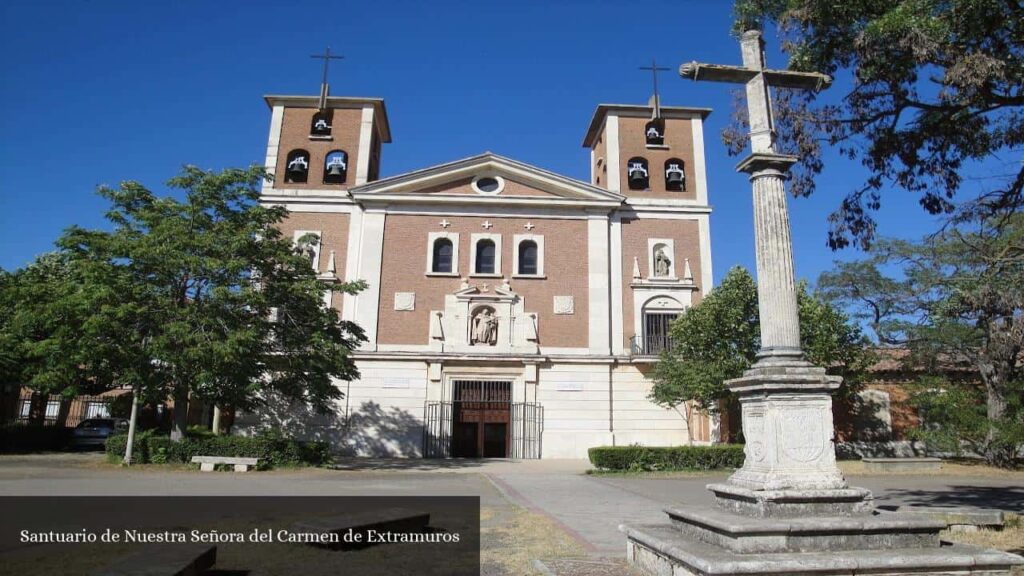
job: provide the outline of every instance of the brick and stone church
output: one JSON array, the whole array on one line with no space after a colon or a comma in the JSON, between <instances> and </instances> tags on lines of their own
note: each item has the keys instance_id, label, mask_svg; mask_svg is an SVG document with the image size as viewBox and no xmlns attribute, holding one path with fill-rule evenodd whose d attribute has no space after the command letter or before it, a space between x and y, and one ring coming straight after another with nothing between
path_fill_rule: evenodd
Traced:
<instances>
[{"instance_id":1,"label":"brick and stone church","mask_svg":"<svg viewBox=\"0 0 1024 576\"><path fill-rule=\"evenodd\" d=\"M708 195L702 125L711 110L660 105L656 96L646 105L599 104L581 144L591 152L589 183L489 152L384 178L380 176L384 146L393 139L383 99L328 96L326 84L319 96L266 96L271 115L266 164L276 180L265 185L261 201L290 210L283 232L294 238L317 239L306 248L324 282L363 279L369 288L355 296L326 295L327 304L364 329L369 340L355 353L360 380L336 382L346 395L328 417L283 410L241 417L241 424L276 427L301 436L329 440L345 453L385 456L554 458L585 457L587 448L603 445L707 443L718 437L717 422L701 415L688 426L683 409L664 409L649 402L649 373L658 354L669 344L668 323L700 299L712 285Z\"/></svg>"}]
</instances>

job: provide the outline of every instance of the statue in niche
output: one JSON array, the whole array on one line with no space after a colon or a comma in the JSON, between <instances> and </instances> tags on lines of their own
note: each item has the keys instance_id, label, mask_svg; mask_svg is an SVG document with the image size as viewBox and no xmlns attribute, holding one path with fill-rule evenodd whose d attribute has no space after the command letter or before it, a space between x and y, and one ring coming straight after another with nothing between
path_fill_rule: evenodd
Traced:
<instances>
[{"instance_id":1,"label":"statue in niche","mask_svg":"<svg viewBox=\"0 0 1024 576\"><path fill-rule=\"evenodd\" d=\"M311 265L316 264L317 250L316 243L318 240L315 235L307 235L310 237L300 239L297 249L299 254L308 260Z\"/></svg>"},{"instance_id":2,"label":"statue in niche","mask_svg":"<svg viewBox=\"0 0 1024 576\"><path fill-rule=\"evenodd\" d=\"M655 254L655 277L668 277L670 274L671 266L671 262L662 248L658 248Z\"/></svg>"},{"instance_id":3,"label":"statue in niche","mask_svg":"<svg viewBox=\"0 0 1024 576\"><path fill-rule=\"evenodd\" d=\"M489 308L484 308L481 312L474 316L472 326L471 343L475 345L495 345L497 338L497 327L498 321L496 317Z\"/></svg>"}]
</instances>

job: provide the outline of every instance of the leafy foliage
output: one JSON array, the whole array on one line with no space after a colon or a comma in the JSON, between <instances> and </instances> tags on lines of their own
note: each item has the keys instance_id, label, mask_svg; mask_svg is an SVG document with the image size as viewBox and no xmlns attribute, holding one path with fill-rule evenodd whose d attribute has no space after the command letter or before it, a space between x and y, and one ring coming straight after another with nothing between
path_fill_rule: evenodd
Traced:
<instances>
[{"instance_id":1,"label":"leafy foliage","mask_svg":"<svg viewBox=\"0 0 1024 576\"><path fill-rule=\"evenodd\" d=\"M1024 394L1022 363L1024 356L1024 261L1018 257L1024 238L1024 214L1017 213L994 225L986 219L970 230L955 227L917 242L883 239L875 244L866 260L838 265L837 270L823 274L818 283L823 298L852 310L855 317L867 321L883 344L907 346L912 353L912 361L925 367L962 362L976 369L984 386L986 432L983 451L992 465L1012 465L1021 442ZM950 435L969 428L952 409L946 411L942 406L969 406L969 396L948 386L931 386L920 394L942 396L919 401L931 403L934 423L946 422ZM895 277L885 274L891 268L900 274Z\"/></svg>"},{"instance_id":2,"label":"leafy foliage","mask_svg":"<svg viewBox=\"0 0 1024 576\"><path fill-rule=\"evenodd\" d=\"M728 271L721 284L674 322L671 328L673 348L662 356L654 371L654 384L649 398L657 404L668 407L676 407L684 403L703 411L716 411L720 400L729 396L724 381L741 376L755 362L760 346L760 321L757 300L757 287L749 272L739 266ZM846 393L854 390L871 359L866 340L857 326L851 324L842 312L807 293L806 285L801 283L798 288L801 343L808 360L844 377L846 384L841 390Z\"/></svg>"},{"instance_id":3,"label":"leafy foliage","mask_svg":"<svg viewBox=\"0 0 1024 576\"><path fill-rule=\"evenodd\" d=\"M1010 152L1014 160L1005 162L1005 174L986 174L990 185L978 199L964 206L963 217L1010 212L1024 207L1024 167L1015 161L1024 142L1024 5L1014 0L847 0L737 0L734 5L737 31L777 24L791 69L845 76L840 84L851 86L835 104L821 104L812 92L779 90L775 102L782 150L802 157L792 187L794 195L810 195L815 189L814 177L823 170L821 142L838 147L844 156L861 161L869 176L848 193L830 219L829 245L837 249L855 242L866 249L874 238L877 226L871 213L880 208L883 190L893 185L919 195L920 204L929 214L951 214L964 181L963 169L971 163ZM733 154L744 150L746 135L744 112L739 109L733 126L722 135Z\"/></svg>"},{"instance_id":4,"label":"leafy foliage","mask_svg":"<svg viewBox=\"0 0 1024 576\"><path fill-rule=\"evenodd\" d=\"M133 462L140 463L165 464L170 463L190 463L193 456L253 457L259 459L258 467L262 469L286 466L309 465L322 465L330 460L329 446L322 442L301 442L271 434L252 436L231 436L191 435L176 443L167 436L158 435L150 430L136 436L133 449ZM106 451L111 460L119 460L125 452L127 435L114 435L107 439Z\"/></svg>"},{"instance_id":5,"label":"leafy foliage","mask_svg":"<svg viewBox=\"0 0 1024 576\"><path fill-rule=\"evenodd\" d=\"M362 330L352 322L340 321L336 311L323 306L323 291L356 293L363 283L321 283L308 260L277 228L288 214L284 207L259 205L259 186L268 175L260 167L209 172L188 166L168 184L185 198L160 197L136 182L124 182L118 189L103 187L98 192L112 204L107 216L113 230L87 230L72 226L57 242L59 251L4 279L2 305L13 302L14 317L4 322L2 334L11 336L15 355L24 360L21 380L44 392L74 392L86 382L93 385L130 384L146 400L173 398L176 404L174 438L184 437L189 398L245 409L258 405L268 390L324 410L342 394L331 379L354 379L358 374L349 353L364 339Z\"/></svg>"},{"instance_id":6,"label":"leafy foliage","mask_svg":"<svg viewBox=\"0 0 1024 576\"><path fill-rule=\"evenodd\" d=\"M646 471L707 470L742 467L744 460L744 445L721 445L701 446L649 447L640 445L592 447L588 451L588 456L592 464L600 469L609 470Z\"/></svg>"}]
</instances>

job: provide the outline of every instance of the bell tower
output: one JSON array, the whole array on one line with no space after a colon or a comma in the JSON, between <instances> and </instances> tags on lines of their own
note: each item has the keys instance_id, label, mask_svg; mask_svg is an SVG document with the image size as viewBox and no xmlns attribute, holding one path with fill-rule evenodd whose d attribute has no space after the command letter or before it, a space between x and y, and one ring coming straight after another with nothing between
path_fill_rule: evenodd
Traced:
<instances>
[{"instance_id":1,"label":"bell tower","mask_svg":"<svg viewBox=\"0 0 1024 576\"><path fill-rule=\"evenodd\" d=\"M272 113L265 165L274 176L274 182L265 184L264 190L343 190L378 179L382 144L392 141L384 101L378 98L331 97L328 81L328 68L331 61L343 58L331 53L329 47L324 54L311 56L323 60L323 78L318 96L271 95L263 97Z\"/></svg>"},{"instance_id":2,"label":"bell tower","mask_svg":"<svg viewBox=\"0 0 1024 576\"><path fill-rule=\"evenodd\" d=\"M591 183L631 198L669 199L673 198L706 202L703 168L703 121L710 113L710 109L669 106L662 106L657 84L657 73L668 69L654 63L639 69L652 71L653 95L646 105L602 104L598 106L582 145L591 150Z\"/></svg>"}]
</instances>

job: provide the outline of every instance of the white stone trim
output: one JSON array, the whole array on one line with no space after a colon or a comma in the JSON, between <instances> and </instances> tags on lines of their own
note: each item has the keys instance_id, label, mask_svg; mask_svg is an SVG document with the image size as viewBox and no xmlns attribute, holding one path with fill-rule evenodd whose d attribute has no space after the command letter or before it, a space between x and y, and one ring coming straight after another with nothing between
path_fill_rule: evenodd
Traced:
<instances>
[{"instance_id":1,"label":"white stone trim","mask_svg":"<svg viewBox=\"0 0 1024 576\"><path fill-rule=\"evenodd\" d=\"M634 334L636 338L641 340L644 338L643 319L649 303L664 298L670 299L676 302L678 306L659 308L668 312L677 312L681 314L691 306L691 290L669 290L659 287L634 287L633 291L634 305Z\"/></svg>"},{"instance_id":2,"label":"white stone trim","mask_svg":"<svg viewBox=\"0 0 1024 576\"><path fill-rule=\"evenodd\" d=\"M596 152L594 148L590 148L590 156L591 178L590 183L593 185L597 185L598 168L595 164L596 160L595 156Z\"/></svg>"},{"instance_id":3,"label":"white stone trim","mask_svg":"<svg viewBox=\"0 0 1024 576\"><path fill-rule=\"evenodd\" d=\"M280 137L282 128L283 120L284 107L280 105L274 105L272 111L265 162L265 168L269 174L274 174L276 170L276 165L279 152ZM265 181L261 184L264 192L269 189L274 187L273 183Z\"/></svg>"},{"instance_id":4,"label":"white stone trim","mask_svg":"<svg viewBox=\"0 0 1024 576\"><path fill-rule=\"evenodd\" d=\"M609 220L607 215L591 214L588 223L587 253L588 277L588 345L593 354L610 354L610 319L611 313L609 295L610 290L609 273Z\"/></svg>"},{"instance_id":5,"label":"white stone trim","mask_svg":"<svg viewBox=\"0 0 1024 576\"><path fill-rule=\"evenodd\" d=\"M627 352L624 341L623 296L623 262L621 218L619 214L613 214L610 219L610 236L609 247L611 271L611 321L612 354L623 354Z\"/></svg>"},{"instance_id":6,"label":"white stone trim","mask_svg":"<svg viewBox=\"0 0 1024 576\"><path fill-rule=\"evenodd\" d=\"M359 276L368 283L367 289L361 292L357 301L355 320L365 331L367 341L361 349L372 350L376 349L379 300L381 296L381 276L385 223L385 211L366 211L363 217L359 272Z\"/></svg>"},{"instance_id":7,"label":"white stone trim","mask_svg":"<svg viewBox=\"0 0 1024 576\"><path fill-rule=\"evenodd\" d=\"M360 129L359 146L356 169L355 184L357 186L368 182L369 164L372 153L372 132L374 120L374 106L369 104L365 104L362 109Z\"/></svg>"},{"instance_id":8,"label":"white stone trim","mask_svg":"<svg viewBox=\"0 0 1024 576\"><path fill-rule=\"evenodd\" d=\"M621 188L620 179L620 154L619 127L618 116L610 113L605 120L606 156L605 163L607 167L607 178L608 176L607 189L618 194Z\"/></svg>"},{"instance_id":9,"label":"white stone trim","mask_svg":"<svg viewBox=\"0 0 1024 576\"><path fill-rule=\"evenodd\" d=\"M295 230L293 234L293 244L297 247L300 238L308 234L313 234L317 236L317 242L313 246L315 254L312 264L312 267L315 272L319 273L320 268L319 267L322 243L323 240L322 231L318 230Z\"/></svg>"},{"instance_id":10,"label":"white stone trim","mask_svg":"<svg viewBox=\"0 0 1024 576\"><path fill-rule=\"evenodd\" d=\"M544 262L544 254L545 250L544 241L544 236L537 234L515 234L513 238L513 267L511 276L515 278L543 278L545 275ZM535 242L537 246L537 274L523 274L519 273L519 248L521 243L528 240Z\"/></svg>"},{"instance_id":11,"label":"white stone trim","mask_svg":"<svg viewBox=\"0 0 1024 576\"><path fill-rule=\"evenodd\" d=\"M703 130L703 120L700 116L691 120L692 133L693 137L693 146L695 185L696 202L703 204L707 204L708 200L707 177L705 158Z\"/></svg>"},{"instance_id":12,"label":"white stone trim","mask_svg":"<svg viewBox=\"0 0 1024 576\"><path fill-rule=\"evenodd\" d=\"M432 232L428 233L426 264L425 273L430 276L459 276L459 271L458 267L459 259L459 233L443 231L445 232ZM451 241L453 246L452 265L452 272L433 272L433 263L434 245L435 241L442 238L445 238Z\"/></svg>"},{"instance_id":13,"label":"white stone trim","mask_svg":"<svg viewBox=\"0 0 1024 576\"><path fill-rule=\"evenodd\" d=\"M349 231L347 244L344 277L345 281L352 282L359 279L359 271L362 240L362 233L363 211L360 209L356 209L351 212L349 222ZM342 299L342 318L347 321L355 321L356 312L359 295L343 294Z\"/></svg>"},{"instance_id":14,"label":"white stone trim","mask_svg":"<svg viewBox=\"0 0 1024 576\"><path fill-rule=\"evenodd\" d=\"M709 215L702 215L698 220L701 261L701 268L700 272L701 284L700 288L702 296L706 296L713 286L711 246Z\"/></svg>"},{"instance_id":15,"label":"white stone trim","mask_svg":"<svg viewBox=\"0 0 1024 576\"><path fill-rule=\"evenodd\" d=\"M676 264L676 252L674 244L674 239L668 238L648 238L648 244L647 255L648 265L646 278L650 279L665 280L673 280L678 278ZM659 277L655 275L655 259L654 257L655 247L659 245L664 245L668 253L667 255L670 261L670 267L668 276Z\"/></svg>"},{"instance_id":16,"label":"white stone trim","mask_svg":"<svg viewBox=\"0 0 1024 576\"><path fill-rule=\"evenodd\" d=\"M504 190L506 182L504 178L495 174L480 174L482 175L475 176L471 182L471 188L478 194L489 196L495 196L499 194ZM496 180L498 184L498 188L494 191L484 191L478 187L478 181L484 178L490 178Z\"/></svg>"},{"instance_id":17,"label":"white stone trim","mask_svg":"<svg viewBox=\"0 0 1024 576\"><path fill-rule=\"evenodd\" d=\"M502 238L501 234L495 233L471 233L471 247L469 276L486 277L502 277L501 259L502 251ZM495 245L495 264L493 273L476 273L476 260L477 246L480 241L486 239L493 241Z\"/></svg>"}]
</instances>

